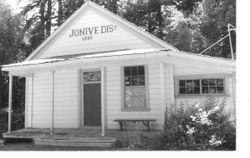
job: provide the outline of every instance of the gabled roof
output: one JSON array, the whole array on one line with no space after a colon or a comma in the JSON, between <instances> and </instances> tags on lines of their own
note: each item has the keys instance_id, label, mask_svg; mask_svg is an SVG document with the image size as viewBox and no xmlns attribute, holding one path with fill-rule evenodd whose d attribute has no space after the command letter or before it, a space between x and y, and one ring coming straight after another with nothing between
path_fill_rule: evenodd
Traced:
<instances>
[{"instance_id":1,"label":"gabled roof","mask_svg":"<svg viewBox=\"0 0 250 158\"><path fill-rule=\"evenodd\" d=\"M156 43L163 47L163 48L170 49L176 51L178 51L178 49L169 44L153 35L141 29L132 23L120 17L108 10L90 1L88 1L79 9L72 15L71 15L69 19L64 22L53 34L49 37L36 49L31 53L29 57L27 57L26 61L28 60L32 60L42 49L43 48L63 30L76 18L80 15L80 13L88 7L90 7L99 11L106 15L123 24L127 27L140 34L146 38L150 39L151 41Z\"/></svg>"}]
</instances>

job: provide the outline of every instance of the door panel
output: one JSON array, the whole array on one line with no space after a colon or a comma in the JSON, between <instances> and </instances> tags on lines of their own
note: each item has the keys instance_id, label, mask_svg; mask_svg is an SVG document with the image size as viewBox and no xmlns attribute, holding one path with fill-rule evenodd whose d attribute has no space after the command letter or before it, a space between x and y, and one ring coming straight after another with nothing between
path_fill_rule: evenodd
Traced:
<instances>
[{"instance_id":1,"label":"door panel","mask_svg":"<svg viewBox=\"0 0 250 158\"><path fill-rule=\"evenodd\" d=\"M101 124L101 83L95 83L93 84L84 84L84 125L87 126L100 126Z\"/></svg>"}]
</instances>

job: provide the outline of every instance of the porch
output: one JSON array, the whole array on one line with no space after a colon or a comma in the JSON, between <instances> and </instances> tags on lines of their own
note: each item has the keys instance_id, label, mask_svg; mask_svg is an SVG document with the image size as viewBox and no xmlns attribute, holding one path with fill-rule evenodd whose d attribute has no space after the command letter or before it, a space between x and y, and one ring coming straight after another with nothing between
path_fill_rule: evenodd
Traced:
<instances>
[{"instance_id":1,"label":"porch","mask_svg":"<svg viewBox=\"0 0 250 158\"><path fill-rule=\"evenodd\" d=\"M82 147L109 147L117 141L115 140L121 139L125 137L127 138L134 137L138 136L142 134L147 136L151 136L157 134L161 132L160 130L156 130L150 131L138 129L131 129L123 131L117 130L109 130L111 129L106 130L106 132L105 136L101 136L101 128L90 128L68 129L60 129L58 128L54 129L54 132L52 136L51 131L49 128L40 129L36 128L25 128L27 129L22 129L14 131L10 133L4 133L2 134L4 139L6 140L11 139L32 139L35 145L61 146Z\"/></svg>"}]
</instances>

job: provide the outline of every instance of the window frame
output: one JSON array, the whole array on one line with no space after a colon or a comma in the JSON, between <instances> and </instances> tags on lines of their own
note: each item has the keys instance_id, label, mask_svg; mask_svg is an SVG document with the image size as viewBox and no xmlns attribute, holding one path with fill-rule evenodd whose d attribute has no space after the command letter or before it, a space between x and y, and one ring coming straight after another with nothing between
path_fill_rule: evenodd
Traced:
<instances>
[{"instance_id":1,"label":"window frame","mask_svg":"<svg viewBox=\"0 0 250 158\"><path fill-rule=\"evenodd\" d=\"M210 74L206 75L181 75L175 76L175 96L178 97L192 97L203 96L205 97L213 95L214 96L225 96L229 95L227 93L226 81L227 75L225 74ZM223 83L224 93L202 93L202 80L205 79L222 79L223 81ZM200 86L200 93L198 94L180 94L180 88L179 81L181 80L199 80Z\"/></svg>"},{"instance_id":2,"label":"window frame","mask_svg":"<svg viewBox=\"0 0 250 158\"><path fill-rule=\"evenodd\" d=\"M121 66L120 69L121 83L120 81L121 87L121 111L126 112L145 112L150 111L149 102L149 89L148 74L148 65L140 64L136 64L138 65L129 65ZM125 104L125 73L125 67L132 67L135 66L144 66L144 79L145 85L146 102L146 106L144 107L139 107L141 108L135 107L126 107Z\"/></svg>"}]
</instances>

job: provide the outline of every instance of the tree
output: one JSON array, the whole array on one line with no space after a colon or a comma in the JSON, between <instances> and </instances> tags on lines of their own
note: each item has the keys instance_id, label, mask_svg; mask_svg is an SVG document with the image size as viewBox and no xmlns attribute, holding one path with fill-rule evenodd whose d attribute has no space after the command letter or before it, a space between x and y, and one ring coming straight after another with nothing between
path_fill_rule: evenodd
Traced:
<instances>
[{"instance_id":1,"label":"tree","mask_svg":"<svg viewBox=\"0 0 250 158\"><path fill-rule=\"evenodd\" d=\"M0 1L0 65L15 63L24 59L24 54L22 50L24 47L24 34L23 30L24 26L21 15L14 15L9 7ZM14 81L13 92L13 116L15 117L17 113L23 114L24 108L24 87L25 83L23 78L16 78L15 76ZM8 106L8 78L7 73L2 72L2 70L0 67L0 113ZM17 123L12 127L17 128L16 124L23 125L23 116L18 118L13 118L13 121ZM0 115L0 122L1 126L6 127L7 122L6 121L5 115ZM6 112L3 113L7 114Z\"/></svg>"},{"instance_id":2,"label":"tree","mask_svg":"<svg viewBox=\"0 0 250 158\"><path fill-rule=\"evenodd\" d=\"M203 14L201 20L200 29L202 33L208 40L209 45L213 44L221 38L228 34L227 33L227 27L228 23L229 23L236 27L236 4L235 0L203 0L201 4L201 6L203 9ZM212 55L231 58L230 52L230 48L229 43L227 38L226 40L224 40L214 47L209 51L207 53ZM232 34L232 40L234 49L234 53L236 50L236 39L235 32L231 32Z\"/></svg>"}]
</instances>

